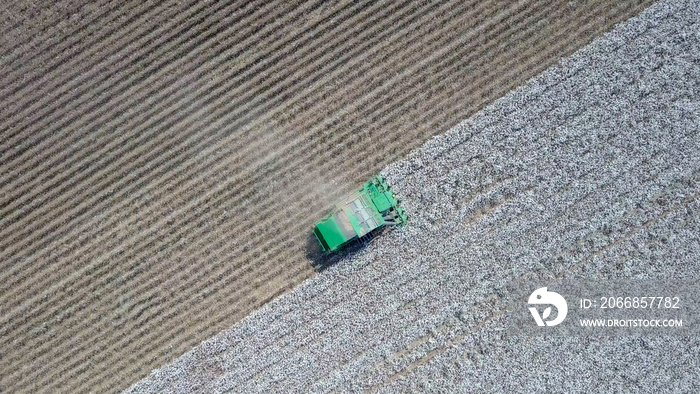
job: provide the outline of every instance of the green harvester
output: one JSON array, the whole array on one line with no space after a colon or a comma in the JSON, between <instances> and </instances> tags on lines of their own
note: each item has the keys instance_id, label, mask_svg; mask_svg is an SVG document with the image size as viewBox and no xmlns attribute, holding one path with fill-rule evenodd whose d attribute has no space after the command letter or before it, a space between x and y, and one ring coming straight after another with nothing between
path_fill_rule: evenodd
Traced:
<instances>
[{"instance_id":1,"label":"green harvester","mask_svg":"<svg viewBox=\"0 0 700 394\"><path fill-rule=\"evenodd\" d=\"M313 232L324 251L331 252L336 251L351 242L357 240L369 239L375 231L386 226L399 226L404 224L407 219L406 214L400 206L390 187L382 176L377 175L359 189L344 199L342 203L337 204L331 212L313 226Z\"/></svg>"}]
</instances>

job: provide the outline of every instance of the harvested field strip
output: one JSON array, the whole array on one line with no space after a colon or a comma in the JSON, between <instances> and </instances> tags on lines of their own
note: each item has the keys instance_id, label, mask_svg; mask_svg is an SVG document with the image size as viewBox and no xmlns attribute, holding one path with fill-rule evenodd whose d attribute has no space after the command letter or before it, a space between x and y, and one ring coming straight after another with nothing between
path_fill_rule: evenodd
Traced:
<instances>
[{"instance_id":1,"label":"harvested field strip","mask_svg":"<svg viewBox=\"0 0 700 394\"><path fill-rule=\"evenodd\" d=\"M125 106L114 108L101 108L99 101L97 104L93 103L93 107L87 108L91 110L86 114L94 115L91 120L95 119L96 115L101 115L108 114L114 117L114 112L110 113L111 110L119 113L128 109L130 105L142 103L141 101L154 93L148 89L159 91L167 86L168 82L173 82L175 78L166 79L165 81L156 79L159 83L156 85L151 84L149 80L145 80L143 85L134 82L139 81L135 78L144 78L141 74L129 75L129 81L125 84L130 87L139 88L136 91L132 90L127 91L123 96L123 98L127 98L135 101L133 102L127 102ZM50 119L47 120L47 124L57 125L59 130L61 127L69 124L74 125L79 129L82 127L94 126L96 124L101 125L110 120L101 118L97 119L97 123L87 123L89 124L73 123L78 118L74 117L68 119L62 124L56 124ZM82 133L71 137L71 139L67 141L62 141L66 146L70 146L72 144L85 144L84 137L89 134L86 132L92 129L87 128L82 130ZM63 152L63 146L59 146L60 155L52 157L50 155L47 157L59 163L67 158L73 159L73 162L77 162L70 152ZM175 64L170 66L162 71L167 73L172 72L174 67L185 64L189 57L182 59L178 59L171 54L171 56L164 61L168 63L176 59L179 61ZM162 103L160 99L168 97L168 93L173 94L172 90L165 91L161 96L153 97L153 100L161 105L166 103ZM74 106L88 101L97 95L92 94L85 97L83 101L79 102L75 100L67 101ZM145 68L144 72L151 73L164 65L163 61L155 65L155 69L153 66ZM93 139L89 141L94 143L105 142L98 139L102 135L107 135L107 130L100 130L100 133ZM46 141L43 146L51 148L56 140L61 141L53 135L54 139ZM118 85L121 80L115 81L108 81L112 83L102 88L105 90L113 86ZM124 140L110 141L111 142L118 142L120 143L127 142L129 136L124 136ZM138 100L134 100L134 96L138 91L143 93ZM67 173L69 174L62 174L65 178L69 178L73 174ZM101 111L96 114L92 113L94 109L100 109ZM181 99L186 95L181 92L180 97ZM34 172L38 172L39 168L33 168ZM108 123L108 125L115 125L119 123ZM156 135L152 131L148 135ZM166 50L162 49L158 52L163 52ZM86 93L91 93L94 91L90 90ZM50 132L46 135L52 136ZM186 84L179 87L186 87ZM129 113L133 115L133 110ZM120 101L120 103L124 103L124 101ZM31 162L27 164L35 164ZM153 114L151 111L149 115ZM50 131L54 129L49 129Z\"/></svg>"},{"instance_id":2,"label":"harvested field strip","mask_svg":"<svg viewBox=\"0 0 700 394\"><path fill-rule=\"evenodd\" d=\"M143 86L142 87L143 89Z\"/></svg>"},{"instance_id":3,"label":"harvested field strip","mask_svg":"<svg viewBox=\"0 0 700 394\"><path fill-rule=\"evenodd\" d=\"M181 35L186 42L196 35L192 30L204 18L210 16L221 9L222 4L217 8L208 7L204 4L197 8L192 8L190 4L184 3L181 9L170 7L165 10L144 6L141 15L133 15L126 25L119 26L113 31L119 35L111 35L109 31L104 37L108 40L103 44L116 47L115 52L125 55L112 58L98 59L97 67L74 68L89 59L98 56L100 52L99 47L92 46L90 51L81 53L77 56L72 56L57 59L52 65L63 74L61 79L45 80L39 80L40 77L46 79L47 75L38 75L36 79L26 82L40 84L41 90L23 98L26 112L31 109L38 109L31 106L37 104L36 100L40 99L47 100L41 93L57 93L50 96L64 97L74 86L83 86L88 83L96 87L99 83L112 79L116 74L114 70L128 62L153 61L163 54L163 50L168 47L166 44ZM154 29L145 22L153 18L163 18L169 21L165 24ZM47 113L39 113L37 118L43 118ZM189 49L196 41L186 44ZM99 77L95 81L89 77ZM17 69L20 76L22 69ZM46 86L41 83L52 83ZM154 13L157 9L161 13Z\"/></svg>"},{"instance_id":4,"label":"harvested field strip","mask_svg":"<svg viewBox=\"0 0 700 394\"><path fill-rule=\"evenodd\" d=\"M62 73L68 73L63 78L50 80L50 75L44 74L38 74L31 78L26 78L26 72L20 67L8 76L14 76L15 80L8 81L8 86L14 86L14 91L8 92L6 97L19 97L22 101L15 102L16 107L10 107L12 117L8 123L11 128L17 128L23 124L16 124L18 120L23 118L18 115L27 115L28 110L38 110L36 100L40 98L46 100L59 97L69 88L84 84L88 77L95 76L88 67L78 68L81 63L87 65L90 59L99 55L99 49L92 44L100 41L94 41L83 45L79 45L74 48L67 47L66 49L75 49L75 53L64 53L56 55L56 59L49 66ZM166 14L161 10L144 5L139 9L132 10L136 13L131 18L111 32L107 32L102 38L107 40L105 45L126 45L127 41L122 39L128 34L143 34L134 38L136 44L147 44L150 40L143 41L138 40L147 36L148 32L142 32L143 28L149 28L146 22L149 18L156 18L161 17L172 18L178 10L170 14ZM56 109L51 107L46 108L41 112L25 120L35 121ZM24 90L32 87L37 85L41 87L25 96L22 94ZM65 85L70 79L74 79L71 85ZM16 141L9 141L13 146L17 146ZM91 47L91 51L83 51L86 47ZM113 76L109 74L104 79ZM98 68L94 71L103 71ZM156 37L151 33L150 37ZM28 59L29 62L36 59Z\"/></svg>"},{"instance_id":5,"label":"harvested field strip","mask_svg":"<svg viewBox=\"0 0 700 394\"><path fill-rule=\"evenodd\" d=\"M177 355L312 274L304 250L307 225L339 195L386 164L576 48L617 22L641 10L646 3L597 2L571 9L566 2L384 4L378 3L233 5L215 2L137 5L125 15L87 9L75 33L54 45L44 45L38 40L8 48L0 94L8 100L0 135L1 163L0 287L2 316L3 386L72 390L121 388L158 364ZM459 105L450 99L456 95L469 97ZM84 344L102 342L100 349ZM25 64L36 65L28 75Z\"/></svg>"},{"instance_id":6,"label":"harvested field strip","mask_svg":"<svg viewBox=\"0 0 700 394\"><path fill-rule=\"evenodd\" d=\"M47 51L54 50L48 56L53 58L57 56L56 52L65 50L67 44L74 45L85 37L86 29L92 28L91 35L95 32L100 25L108 25L119 15L115 12L119 2L114 0L110 1L101 0L94 2L89 5L80 4L83 13L74 14L73 22L77 22L79 26L74 26L65 34L58 34L50 29L43 29L40 34L35 33L26 40L19 39L6 46L8 56L3 58L3 68L11 67L15 71L22 67L21 62L31 61L42 56L47 56ZM11 36L18 31L26 30L26 21L18 23L3 33L3 37ZM27 14L19 10L13 11L7 7L8 14L22 16ZM41 2L49 8L54 8L51 3ZM57 25L69 23L62 19ZM13 4L21 4L19 1Z\"/></svg>"}]
</instances>

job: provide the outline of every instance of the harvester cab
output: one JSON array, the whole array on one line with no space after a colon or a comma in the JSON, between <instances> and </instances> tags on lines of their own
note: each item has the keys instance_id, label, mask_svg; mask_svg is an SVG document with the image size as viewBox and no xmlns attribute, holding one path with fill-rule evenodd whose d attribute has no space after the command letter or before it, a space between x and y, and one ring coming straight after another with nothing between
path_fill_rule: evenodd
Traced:
<instances>
[{"instance_id":1,"label":"harvester cab","mask_svg":"<svg viewBox=\"0 0 700 394\"><path fill-rule=\"evenodd\" d=\"M328 252L333 252L354 241L370 237L375 230L388 226L399 226L405 223L407 219L406 215L384 178L378 175L373 178L360 189L346 197L341 203L337 204L331 212L313 226L313 232L322 248Z\"/></svg>"}]
</instances>

